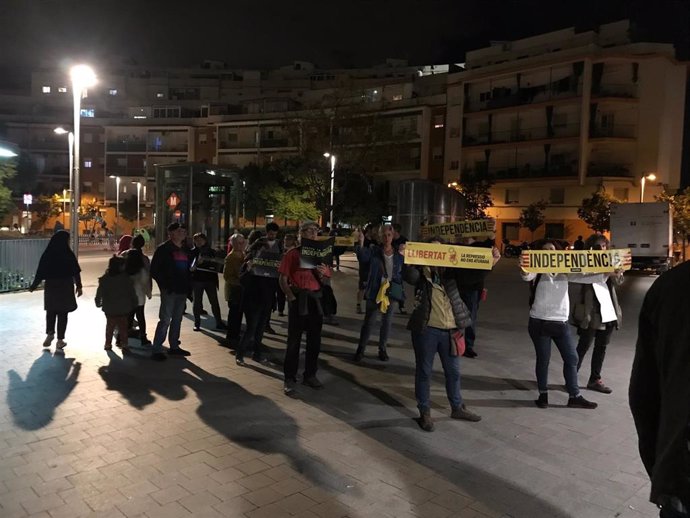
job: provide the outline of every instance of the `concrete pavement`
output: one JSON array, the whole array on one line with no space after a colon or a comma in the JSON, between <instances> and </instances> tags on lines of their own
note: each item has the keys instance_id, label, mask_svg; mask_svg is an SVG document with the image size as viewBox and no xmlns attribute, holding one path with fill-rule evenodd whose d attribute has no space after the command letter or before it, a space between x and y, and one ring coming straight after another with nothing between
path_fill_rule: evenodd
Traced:
<instances>
[{"instance_id":1,"label":"concrete pavement","mask_svg":"<svg viewBox=\"0 0 690 518\"><path fill-rule=\"evenodd\" d=\"M81 257L86 289L78 310L70 315L64 355L43 352L44 320L41 292L0 295L2 349L7 372L0 380L0 516L49 518L89 516L136 517L218 516L231 517L503 517L642 518L656 515L647 500L649 485L637 453L635 432L627 405L627 387L636 334L636 319L641 299L653 278L631 276L621 292L626 320L621 331L614 333L603 375L615 392L609 396L584 392L601 406L593 411L566 408L560 358L554 353L551 369L552 407L545 411L535 408L534 351L526 331L528 287L518 279L515 260L503 259L489 279L489 300L481 306L477 359L461 361L464 401L484 418L477 424L449 420L442 375L437 361L432 394L436 432L424 433L415 424L413 357L404 318L396 315L387 364L378 361L373 344L362 366L351 363L361 318L353 313L357 264L347 255L333 281L339 302L340 327L325 326L319 376L327 388L318 392L301 386L297 399L282 395L282 370L251 363L239 368L213 328L213 317L204 320L202 333L193 332L190 317L183 323L182 342L193 356L157 364L141 356L126 357L102 351L105 318L93 302L96 280L107 263L107 256ZM276 359L282 361L287 319L277 318L272 322L279 335L265 335ZM149 336L153 335L159 298L147 304ZM580 380L583 386L589 371L587 364Z\"/></svg>"}]
</instances>

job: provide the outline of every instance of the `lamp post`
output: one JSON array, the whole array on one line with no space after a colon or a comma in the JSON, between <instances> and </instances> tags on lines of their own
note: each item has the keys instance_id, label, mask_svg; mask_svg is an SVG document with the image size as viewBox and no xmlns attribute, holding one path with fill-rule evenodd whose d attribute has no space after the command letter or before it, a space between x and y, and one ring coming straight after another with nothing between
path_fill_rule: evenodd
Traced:
<instances>
[{"instance_id":1,"label":"lamp post","mask_svg":"<svg viewBox=\"0 0 690 518\"><path fill-rule=\"evenodd\" d=\"M140 181L135 181L137 182L131 182L137 185L137 208L136 227L138 231L140 227L140 199L141 185L142 185Z\"/></svg>"},{"instance_id":2,"label":"lamp post","mask_svg":"<svg viewBox=\"0 0 690 518\"><path fill-rule=\"evenodd\" d=\"M54 129L54 133L61 135L68 134L68 149L69 171L69 179L68 188L63 190L63 226L65 223L64 219L65 209L65 201L66 195L65 191L70 192L70 210L74 205L74 199L71 197L74 191L73 182L73 176L74 144L74 136L73 132L70 132L62 127L58 127ZM71 216L71 222L75 219Z\"/></svg>"},{"instance_id":3,"label":"lamp post","mask_svg":"<svg viewBox=\"0 0 690 518\"><path fill-rule=\"evenodd\" d=\"M656 177L654 173L649 173L651 174L644 175L642 176L641 181L640 202L641 203L645 202L644 201L644 195L646 180L648 180L652 181L656 180Z\"/></svg>"},{"instance_id":4,"label":"lamp post","mask_svg":"<svg viewBox=\"0 0 690 518\"><path fill-rule=\"evenodd\" d=\"M119 201L120 185L121 179L119 176L111 175L110 178L114 178L116 181L116 211L115 232L115 236L119 230Z\"/></svg>"},{"instance_id":5,"label":"lamp post","mask_svg":"<svg viewBox=\"0 0 690 518\"><path fill-rule=\"evenodd\" d=\"M81 200L80 179L80 122L81 100L87 87L93 86L96 82L96 77L94 72L89 66L81 64L73 66L70 70L70 76L72 84L73 96L74 141L73 148L74 150L72 188L72 193L71 222L70 229L72 236L72 246L74 254L78 257L79 240L78 229L78 222L79 208Z\"/></svg>"},{"instance_id":6,"label":"lamp post","mask_svg":"<svg viewBox=\"0 0 690 518\"><path fill-rule=\"evenodd\" d=\"M326 158L330 158L331 173L330 178L330 209L329 226L330 230L333 230L333 219L334 213L333 209L334 203L334 187L335 173L336 155L327 152L322 155Z\"/></svg>"}]
</instances>

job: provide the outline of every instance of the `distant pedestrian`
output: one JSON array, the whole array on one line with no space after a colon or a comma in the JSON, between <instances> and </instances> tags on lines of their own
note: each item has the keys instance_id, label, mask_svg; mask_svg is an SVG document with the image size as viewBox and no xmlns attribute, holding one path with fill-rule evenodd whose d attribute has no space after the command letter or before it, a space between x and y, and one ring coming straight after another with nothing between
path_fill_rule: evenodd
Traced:
<instances>
[{"instance_id":1,"label":"distant pedestrian","mask_svg":"<svg viewBox=\"0 0 690 518\"><path fill-rule=\"evenodd\" d=\"M392 243L395 250L402 254L401 247L403 251L404 249L403 245L407 244L408 238L402 234L402 227L400 223L392 223L393 233L393 239ZM403 290L402 299L397 302L399 309L400 314L403 315L407 314L405 307L405 295Z\"/></svg>"},{"instance_id":2,"label":"distant pedestrian","mask_svg":"<svg viewBox=\"0 0 690 518\"><path fill-rule=\"evenodd\" d=\"M131 248L131 245L133 238L131 235L125 234L119 239L118 244L117 255L122 255Z\"/></svg>"},{"instance_id":3,"label":"distant pedestrian","mask_svg":"<svg viewBox=\"0 0 690 518\"><path fill-rule=\"evenodd\" d=\"M231 236L231 251L226 257L224 263L223 277L225 282L225 297L229 307L227 322L227 328L226 341L228 346L232 348L236 348L240 339L242 318L242 308L243 290L240 280L240 271L245 258L244 254L246 243L245 237L241 233L236 233Z\"/></svg>"},{"instance_id":4,"label":"distant pedestrian","mask_svg":"<svg viewBox=\"0 0 690 518\"><path fill-rule=\"evenodd\" d=\"M70 233L62 230L53 234L45 250L41 256L34 280L28 290L33 292L41 282L45 280L44 301L44 308L46 312L46 338L43 343L43 347L49 348L55 336L55 328L57 319L57 338L56 347L59 351L67 345L64 339L68 320L68 314L77 308L75 293L78 298L82 295L81 270L74 254L69 246Z\"/></svg>"},{"instance_id":5,"label":"distant pedestrian","mask_svg":"<svg viewBox=\"0 0 690 518\"><path fill-rule=\"evenodd\" d=\"M191 290L191 282L188 251L184 246L186 235L186 229L175 221L167 227L169 239L157 247L151 262L151 274L159 287L161 299L159 314L159 320L154 337L152 355L152 359L159 361L165 360L166 356L163 351L163 343L167 335L170 355L190 356L190 352L180 348L180 330L182 318L185 310L187 298Z\"/></svg>"},{"instance_id":6,"label":"distant pedestrian","mask_svg":"<svg viewBox=\"0 0 690 518\"><path fill-rule=\"evenodd\" d=\"M573 245L573 249L576 250L581 250L585 249L585 244L583 240L583 236L579 235L578 235L576 240Z\"/></svg>"},{"instance_id":7,"label":"distant pedestrian","mask_svg":"<svg viewBox=\"0 0 690 518\"><path fill-rule=\"evenodd\" d=\"M661 507L660 517L665 518L687 518L690 514L690 321L690 262L686 262L661 275L654 283L647 293L640 311L638 335L629 390L629 401L639 439L639 452L645 468L651 480L651 491L650 500Z\"/></svg>"},{"instance_id":8,"label":"distant pedestrian","mask_svg":"<svg viewBox=\"0 0 690 518\"><path fill-rule=\"evenodd\" d=\"M104 275L100 277L94 303L102 309L106 316L107 321L106 325L104 349L108 351L112 349L112 339L116 328L118 332L118 342L124 354L132 352L128 345L128 330L129 326L128 319L130 313L138 307L138 300L133 281L125 270L126 259L115 255L109 261L108 267Z\"/></svg>"},{"instance_id":9,"label":"distant pedestrian","mask_svg":"<svg viewBox=\"0 0 690 518\"><path fill-rule=\"evenodd\" d=\"M138 336L142 345L151 345L151 341L147 337L145 310L145 306L146 300L152 298L152 281L150 273L150 261L143 251L145 240L141 234L137 234L132 241L132 248L122 254L125 259L125 270L132 280L137 296L137 307L129 314L128 321L129 336L132 336L135 316L138 324Z\"/></svg>"},{"instance_id":10,"label":"distant pedestrian","mask_svg":"<svg viewBox=\"0 0 690 518\"><path fill-rule=\"evenodd\" d=\"M359 279L356 303L356 313L361 315L362 311L361 303L364 299L364 294L366 290L369 273L369 268L368 255L362 251L376 244L376 234L378 229L371 223L365 226L355 245L355 253L358 260L358 267Z\"/></svg>"},{"instance_id":11,"label":"distant pedestrian","mask_svg":"<svg viewBox=\"0 0 690 518\"><path fill-rule=\"evenodd\" d=\"M215 330L226 330L226 326L221 317L220 309L217 292L219 287L218 273L214 270L205 269L204 261L215 260L215 255L214 251L208 244L207 236L202 233L198 233L193 236L194 248L190 251L191 267L191 275L193 294L193 303L194 331L200 331L201 325L201 318L203 307L203 296L205 292L211 305L212 313L215 319Z\"/></svg>"}]
</instances>

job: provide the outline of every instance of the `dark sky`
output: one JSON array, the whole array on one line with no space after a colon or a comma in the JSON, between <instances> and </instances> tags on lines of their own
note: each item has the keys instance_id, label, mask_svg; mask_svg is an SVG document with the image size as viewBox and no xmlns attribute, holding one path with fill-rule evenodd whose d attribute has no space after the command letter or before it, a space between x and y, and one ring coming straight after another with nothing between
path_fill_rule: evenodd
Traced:
<instances>
[{"instance_id":1,"label":"dark sky","mask_svg":"<svg viewBox=\"0 0 690 518\"><path fill-rule=\"evenodd\" d=\"M690 0L451 0L185 0L0 0L0 67L5 71L21 66L28 68L40 63L80 57L96 63L102 58L130 59L142 64L195 65L205 58L226 61L231 67L271 68L299 60L311 61L326 67L365 66L381 62L387 57L408 59L413 65L462 61L465 51L486 45L489 40L508 40L575 25L583 29L630 16L650 38L673 40L681 45L685 54L690 48Z\"/></svg>"}]
</instances>

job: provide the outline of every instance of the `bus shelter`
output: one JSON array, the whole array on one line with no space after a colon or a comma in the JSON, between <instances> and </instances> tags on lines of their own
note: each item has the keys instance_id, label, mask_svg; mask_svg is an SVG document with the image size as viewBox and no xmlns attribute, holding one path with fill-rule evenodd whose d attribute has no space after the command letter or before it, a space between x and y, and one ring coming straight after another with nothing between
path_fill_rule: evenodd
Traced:
<instances>
[{"instance_id":1,"label":"bus shelter","mask_svg":"<svg viewBox=\"0 0 690 518\"><path fill-rule=\"evenodd\" d=\"M155 228L157 244L167 239L167 226L173 222L178 222L186 227L190 236L198 232L206 234L209 244L214 248L225 249L226 242L238 223L243 195L243 186L238 170L220 168L201 163L176 163L174 164L156 164L156 217Z\"/></svg>"}]
</instances>

